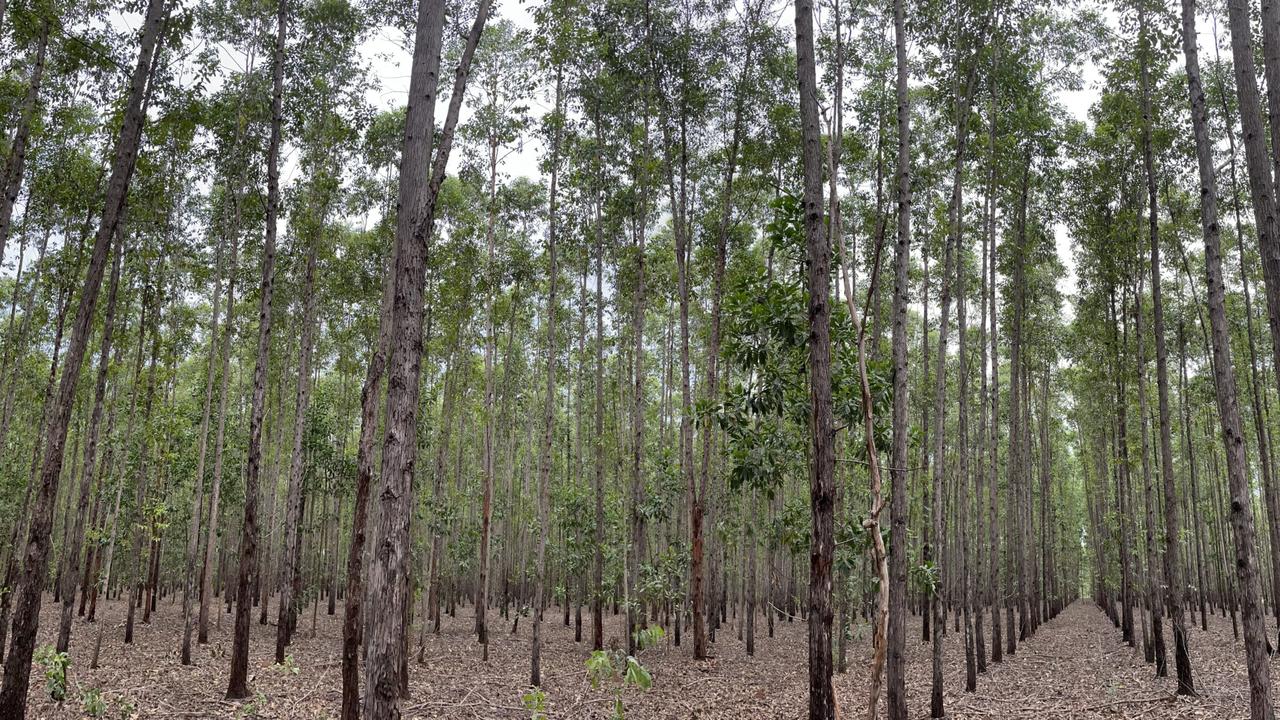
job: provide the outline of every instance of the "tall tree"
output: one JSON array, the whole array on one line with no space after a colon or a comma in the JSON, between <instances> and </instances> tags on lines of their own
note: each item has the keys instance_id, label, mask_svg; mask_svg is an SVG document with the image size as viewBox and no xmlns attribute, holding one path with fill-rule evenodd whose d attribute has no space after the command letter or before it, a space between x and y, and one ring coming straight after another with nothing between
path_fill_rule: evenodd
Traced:
<instances>
[{"instance_id":1,"label":"tall tree","mask_svg":"<svg viewBox=\"0 0 1280 720\"><path fill-rule=\"evenodd\" d=\"M129 93L113 156L112 168L105 195L105 203L91 250L89 264L63 365L62 373L53 410L44 429L46 440L37 489L31 509L31 518L13 620L13 643L5 660L3 685L0 689L0 708L6 716L20 720L26 716L26 700L42 595L43 578L51 543L53 508L58 489L76 386L89 340L110 246L121 217L135 166L145 118L143 107L153 63L168 13L168 3L164 0L149 0L141 35L138 61L131 75Z\"/></svg>"},{"instance_id":2,"label":"tall tree","mask_svg":"<svg viewBox=\"0 0 1280 720\"><path fill-rule=\"evenodd\" d=\"M832 676L831 628L833 616L831 600L834 547L835 462L831 367L830 308L830 238L825 230L822 185L821 132L819 124L812 2L800 0L795 4L797 71L799 88L804 186L803 212L806 249L808 313L808 365L810 388L811 465L809 470L811 509L809 613L809 720L833 720L836 712Z\"/></svg>"},{"instance_id":3,"label":"tall tree","mask_svg":"<svg viewBox=\"0 0 1280 720\"><path fill-rule=\"evenodd\" d=\"M405 170L427 167L437 78L427 77L411 94L402 155L396 237L388 281L393 283L387 363L387 406L374 546L379 548L369 572L368 601L381 609L370 618L369 633L364 639L368 659L365 670L367 692L363 715L370 720L400 717L399 696L405 677L405 628L409 598L409 538L413 504L412 472L416 458L416 433L422 347L422 324L428 244L432 235L435 213L472 60L489 14L489 0L481 0L456 69L453 91L426 187L422 187L422 176ZM431 68L428 52L439 45L433 38L443 33L443 21L429 0L423 0L419 12L413 64L415 76Z\"/></svg>"},{"instance_id":4,"label":"tall tree","mask_svg":"<svg viewBox=\"0 0 1280 720\"><path fill-rule=\"evenodd\" d=\"M887 681L887 715L890 720L905 720L907 715L905 651L906 635L905 618L907 610L907 460L907 310L909 287L911 197L911 155L909 70L907 57L904 0L894 0L894 27L896 54L897 153L896 177L897 231L894 259L895 280L892 307L892 341L893 389L892 442L890 458L892 497L891 503L890 574Z\"/></svg>"},{"instance_id":5,"label":"tall tree","mask_svg":"<svg viewBox=\"0 0 1280 720\"><path fill-rule=\"evenodd\" d=\"M285 47L287 36L288 0L276 0L276 30L272 66L272 114L267 155L267 202L265 235L261 259L258 337L249 425L249 442L246 461L244 513L236 591L236 609L230 670L226 695L228 700L249 697L248 672L249 629L254 576L260 539L257 512L262 454L263 423L265 411L266 377L268 370L273 312L277 227L280 206L279 161L282 138Z\"/></svg>"}]
</instances>

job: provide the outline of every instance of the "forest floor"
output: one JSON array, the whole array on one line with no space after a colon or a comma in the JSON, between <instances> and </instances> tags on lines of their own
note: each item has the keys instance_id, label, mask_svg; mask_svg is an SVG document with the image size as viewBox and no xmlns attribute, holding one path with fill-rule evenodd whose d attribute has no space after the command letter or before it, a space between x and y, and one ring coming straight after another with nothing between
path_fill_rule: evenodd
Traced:
<instances>
[{"instance_id":1,"label":"forest floor","mask_svg":"<svg viewBox=\"0 0 1280 720\"><path fill-rule=\"evenodd\" d=\"M208 645L194 648L194 666L180 665L181 605L164 600L150 625L138 625L133 646L122 644L124 605L113 601L98 609L107 624L99 670L87 668L97 626L75 621L67 699L60 707L48 699L41 668L33 668L28 718L84 718L84 693L97 689L106 702L108 718L336 718L341 696L340 666L341 606L333 617L320 610L313 636L311 608L302 616L287 666L273 666L274 626L251 625L250 684L256 697L240 702L224 701L233 618L223 613ZM1230 620L1211 615L1208 633L1195 624L1191 632L1193 668L1200 698L1176 697L1174 678L1156 679L1141 650L1128 648L1102 612L1088 601L1078 601L1046 625L1010 658L979 677L977 693L963 693L964 662L961 633L947 633L944 643L945 702L950 718L1067 719L1247 718L1248 690L1241 644L1233 639ZM654 678L649 691L628 689L623 697L627 718L684 720L800 719L807 713L806 624L798 619L776 624L775 638L768 638L763 619L757 625L756 655L748 658L732 621L720 630L710 661L693 662L688 634L683 647L671 645L672 635L640 657ZM489 663L482 662L471 631L475 623L469 606L444 619L441 635L428 637L424 664L411 663L411 699L405 702L406 717L453 719L530 718L521 701L528 683L530 622L524 617L515 636L506 621L493 620ZM558 613L549 610L543 652L543 683L551 719L611 718L613 694L609 688L593 689L585 676L584 661L589 653L590 620L584 611L584 644L577 644ZM864 715L870 640L862 637L849 645L849 673L835 677L839 715L846 720ZM931 669L929 644L919 642L919 617L912 617L907 655L910 718L927 718ZM51 643L57 625L52 602L45 601L39 643ZM622 636L623 618L607 617L606 645ZM1280 679L1280 657L1273 662L1272 676Z\"/></svg>"}]
</instances>

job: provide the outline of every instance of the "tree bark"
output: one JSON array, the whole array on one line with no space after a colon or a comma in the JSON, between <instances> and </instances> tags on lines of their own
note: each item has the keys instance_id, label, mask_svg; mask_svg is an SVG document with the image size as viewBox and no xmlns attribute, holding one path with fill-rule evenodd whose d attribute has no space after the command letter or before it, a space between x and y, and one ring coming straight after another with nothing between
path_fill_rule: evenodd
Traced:
<instances>
[{"instance_id":1,"label":"tree bark","mask_svg":"<svg viewBox=\"0 0 1280 720\"><path fill-rule=\"evenodd\" d=\"M375 446L379 423L378 407L382 400L382 382L391 345L396 279L395 269L402 239L415 232L415 223L421 223L422 189L420 179L429 169L442 42L444 4L422 0L418 8L403 151L399 169L401 174L396 217L396 243L386 262L380 307L378 332L361 392L361 427L357 450L357 476L350 545L348 551L343 630L342 671L343 685L342 720L359 720L361 713L359 686L359 668L364 622L362 611L365 599L364 560L369 509L368 504L374 474Z\"/></svg>"},{"instance_id":2,"label":"tree bark","mask_svg":"<svg viewBox=\"0 0 1280 720\"><path fill-rule=\"evenodd\" d=\"M538 469L537 507L539 528L536 551L536 585L532 637L530 683L535 687L541 686L541 627L547 603L546 580L546 555L550 518L550 478L552 459L552 443L555 423L557 344L555 329L556 324L558 272L557 255L559 154L563 120L563 93L559 67L556 76L553 141L551 152L551 174L549 194L547 246L549 269L549 285L545 318L547 345L546 357L547 367L545 405L543 419L543 432Z\"/></svg>"},{"instance_id":3,"label":"tree bark","mask_svg":"<svg viewBox=\"0 0 1280 720\"><path fill-rule=\"evenodd\" d=\"M318 246L323 232L325 213L323 209L319 214L319 226L308 244L302 289L303 311L295 401L292 446L285 513L283 567L279 579L280 596L276 634L275 660L277 664L285 663L285 649L290 643L296 627L298 613L295 594L301 583L301 535L300 524L303 507L304 435L307 413L310 405L312 361L317 308L315 285Z\"/></svg>"},{"instance_id":4,"label":"tree bark","mask_svg":"<svg viewBox=\"0 0 1280 720\"><path fill-rule=\"evenodd\" d=\"M393 720L401 716L399 704L403 682L405 623L409 598L410 523L413 509L412 474L416 456L416 438L427 253L433 230L436 203L445 172L471 63L489 12L489 0L481 0L456 70L454 86L427 187L421 188L421 171L427 165L437 78L419 78L429 67L428 49L440 46L444 20L428 1L420 7L412 76L424 84L410 88L411 119L407 120L402 162L397 230L390 279L393 283L387 369L388 393L377 521L374 537L374 559L369 572L368 602L381 610L372 616L365 642L368 659L365 668L366 693L364 709L365 720Z\"/></svg>"},{"instance_id":5,"label":"tree bark","mask_svg":"<svg viewBox=\"0 0 1280 720\"><path fill-rule=\"evenodd\" d=\"M1230 511L1245 632L1246 663L1250 686L1250 720L1271 720L1274 714L1269 666L1265 648L1266 632L1259 596L1252 497L1245 471L1244 441L1238 408L1225 305L1218 220L1216 210L1217 192L1205 106L1195 54L1194 0L1183 0L1183 46L1187 61L1188 81L1201 192L1201 220L1205 245L1207 285L1213 356L1215 389L1231 495ZM1271 197L1262 181L1268 172L1262 146L1256 79L1253 74L1249 23L1246 4L1240 0L1228 2L1236 80L1246 138L1246 153L1251 180L1259 220L1264 220ZM1259 221L1260 230L1267 226Z\"/></svg>"},{"instance_id":6,"label":"tree bark","mask_svg":"<svg viewBox=\"0 0 1280 720\"><path fill-rule=\"evenodd\" d=\"M205 395L199 434L196 471L193 482L191 517L189 521L186 570L183 600L183 635L180 652L182 665L191 665L192 606L196 591L197 575L196 564L200 546L200 531L203 507L204 472L207 454L209 424L213 402L213 390L217 372L218 321L221 304L222 278L224 272L223 253L227 238L225 232L219 239L215 255L216 276L212 300L209 337L209 353L205 383Z\"/></svg>"},{"instance_id":7,"label":"tree bark","mask_svg":"<svg viewBox=\"0 0 1280 720\"><path fill-rule=\"evenodd\" d=\"M798 0L795 6L796 42L802 142L804 230L806 241L808 308L808 362L810 393L811 466L809 471L812 520L810 542L810 577L808 612L809 720L832 720L836 712L832 678L831 628L833 617L831 601L834 540L835 466L830 334L830 239L824 228L821 148L811 0Z\"/></svg>"},{"instance_id":8,"label":"tree bark","mask_svg":"<svg viewBox=\"0 0 1280 720\"><path fill-rule=\"evenodd\" d=\"M25 170L26 151L32 125L35 120L45 67L50 31L50 20L45 19L42 23L28 87L20 113L18 125L0 179L4 182L3 192L0 196L0 264L2 264L8 239L11 231L13 207L19 194Z\"/></svg>"},{"instance_id":9,"label":"tree bark","mask_svg":"<svg viewBox=\"0 0 1280 720\"><path fill-rule=\"evenodd\" d=\"M56 650L60 652L67 652L70 640L76 582L79 576L85 529L85 517L87 513L100 433L99 429L107 387L107 382L123 251L123 234L117 230L106 306L103 321L103 335L99 350L99 366L95 386L94 403L89 422L74 524L70 532L68 545L64 552L65 560L61 586L62 608Z\"/></svg>"},{"instance_id":10,"label":"tree bark","mask_svg":"<svg viewBox=\"0 0 1280 720\"><path fill-rule=\"evenodd\" d=\"M13 644L5 660L3 687L0 691L0 713L6 719L20 720L26 716L26 701L40 609L43 573L50 548L52 513L63 462L66 437L77 383L92 327L92 323L105 269L109 247L117 229L135 164L145 118L143 107L154 55L160 43L161 28L167 16L168 5L165 0L149 0L137 64L132 74L129 94L117 143L103 211L95 238L56 398L55 410L44 429L47 437L37 493L31 511L31 520L13 620Z\"/></svg>"},{"instance_id":11,"label":"tree bark","mask_svg":"<svg viewBox=\"0 0 1280 720\"><path fill-rule=\"evenodd\" d=\"M907 336L906 317L909 287L911 194L910 135L910 107L906 45L904 0L893 0L897 74L896 85L898 137L896 169L897 235L895 249L895 283L892 312L893 399L891 467L892 499L891 503L890 574L887 681L887 717L891 720L906 720L908 711L905 685L906 675L905 661L907 572L906 553L908 511L906 485L907 439Z\"/></svg>"},{"instance_id":12,"label":"tree bark","mask_svg":"<svg viewBox=\"0 0 1280 720\"><path fill-rule=\"evenodd\" d=\"M248 676L249 627L252 607L253 574L257 566L259 540L258 513L259 477L261 468L263 421L265 410L266 376L269 362L278 214L280 206L279 161L283 115L282 107L288 0L277 0L276 32L273 63L272 117L267 157L267 200L265 238L262 253L258 336L249 425L249 437L246 461L244 513L237 580L235 620L227 699L237 699L249 697Z\"/></svg>"}]
</instances>

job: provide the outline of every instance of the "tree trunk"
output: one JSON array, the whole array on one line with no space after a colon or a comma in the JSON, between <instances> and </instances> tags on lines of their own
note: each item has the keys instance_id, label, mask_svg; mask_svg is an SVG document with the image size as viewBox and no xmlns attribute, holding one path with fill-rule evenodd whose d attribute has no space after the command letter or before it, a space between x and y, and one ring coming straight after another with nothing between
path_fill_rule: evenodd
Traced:
<instances>
[{"instance_id":1,"label":"tree trunk","mask_svg":"<svg viewBox=\"0 0 1280 720\"><path fill-rule=\"evenodd\" d=\"M898 140L896 173L897 231L894 266L895 280L892 314L893 400L891 467L892 499L891 503L890 580L887 681L888 720L906 720L907 714L905 646L906 634L905 628L907 581L906 549L908 512L906 486L907 442L907 337L906 316L909 288L911 192L909 71L907 61L904 0L893 0L897 75L896 83Z\"/></svg>"},{"instance_id":2,"label":"tree trunk","mask_svg":"<svg viewBox=\"0 0 1280 720\"><path fill-rule=\"evenodd\" d=\"M486 301L486 332L484 350L484 422L481 467L483 494L478 565L478 578L474 601L475 627L478 641L482 647L482 659L487 661L489 656L489 640L486 616L487 612L494 474L494 369L496 349L496 326L494 316L495 296L499 289L501 277L496 267L495 248L495 231L497 208L497 162L498 139L491 131L488 140L489 181L488 206L485 237L487 257L484 273Z\"/></svg>"},{"instance_id":3,"label":"tree trunk","mask_svg":"<svg viewBox=\"0 0 1280 720\"><path fill-rule=\"evenodd\" d=\"M596 177L596 196L594 201L595 289L594 436L592 440L594 459L594 540L592 612L592 650L604 650L603 622L604 604L604 589L603 585L605 529L604 492L604 301L603 287L604 233L602 221L602 209L603 177ZM700 524L695 520L693 527L695 538L692 553L695 565L691 577L692 591L694 596L695 658L697 653L701 617L697 616L699 599L697 589L701 579L696 564L700 559L701 545L697 542ZM596 140L600 141L600 127L599 108L596 107L592 119ZM713 327L718 320L713 319Z\"/></svg>"},{"instance_id":4,"label":"tree trunk","mask_svg":"<svg viewBox=\"0 0 1280 720\"><path fill-rule=\"evenodd\" d=\"M1244 442L1238 409L1225 306L1218 221L1216 211L1217 190L1213 172L1212 149L1194 52L1187 55L1188 80L1201 190L1201 216L1205 245L1208 298L1214 366L1214 380L1231 495L1231 517L1245 631L1246 662L1250 686L1250 720L1270 720L1274 713L1271 692L1270 670L1265 648L1266 632L1259 596L1252 497L1245 469ZM1252 67L1252 53L1247 5L1240 0L1228 2L1236 80L1245 132L1247 160L1258 220L1271 220L1270 227L1259 221L1259 230L1274 229L1274 207L1264 181L1268 174L1261 133L1256 81ZM1193 0L1183 0L1183 49L1195 45Z\"/></svg>"},{"instance_id":5,"label":"tree trunk","mask_svg":"<svg viewBox=\"0 0 1280 720\"><path fill-rule=\"evenodd\" d=\"M100 425L106 392L115 315L123 252L123 234L117 231L108 293L103 322L103 335L99 350L99 366L95 386L94 403L90 418L80 481L76 514L68 545L64 552L65 559L61 585L62 607L56 648L58 652L67 652L69 647L76 582L80 573L80 566L85 530L85 520L96 459Z\"/></svg>"},{"instance_id":6,"label":"tree trunk","mask_svg":"<svg viewBox=\"0 0 1280 720\"><path fill-rule=\"evenodd\" d=\"M4 255L11 228L13 208L19 194L25 170L26 149L32 126L36 118L37 108L46 62L51 20L47 18L42 23L28 87L20 112L20 117L0 179L3 183L3 191L0 195L0 264L3 264Z\"/></svg>"},{"instance_id":7,"label":"tree trunk","mask_svg":"<svg viewBox=\"0 0 1280 720\"><path fill-rule=\"evenodd\" d=\"M203 491L209 424L213 402L213 390L217 372L218 321L221 304L222 279L224 272L223 253L227 238L225 234L219 237L215 257L215 282L212 300L209 336L209 353L205 383L205 394L199 434L196 469L193 482L192 505L186 553L186 570L184 582L183 609L183 636L181 644L181 661L183 665L191 665L191 640L193 621L192 606L196 593L197 574L196 565L200 547L200 530L203 507Z\"/></svg>"},{"instance_id":8,"label":"tree trunk","mask_svg":"<svg viewBox=\"0 0 1280 720\"><path fill-rule=\"evenodd\" d=\"M244 512L237 585L235 622L227 698L237 699L249 697L248 676L249 626L252 607L252 583L259 547L258 504L266 382L269 359L274 284L277 225L280 204L279 161L283 116L282 105L287 12L287 0L277 0L276 34L272 70L273 79L271 128L267 157L267 200L265 238L262 253L258 336L250 415L244 494Z\"/></svg>"},{"instance_id":9,"label":"tree trunk","mask_svg":"<svg viewBox=\"0 0 1280 720\"><path fill-rule=\"evenodd\" d=\"M383 720L400 717L399 702L403 683L405 624L409 599L410 524L413 510L412 471L416 457L416 439L427 251L432 235L437 200L444 177L470 66L489 11L489 0L481 0L456 70L454 86L427 187L423 189L419 169L426 169L437 87L436 76L420 77L434 68L428 54L442 42L443 18L425 2L420 9L415 44L410 102L401 168L400 204L390 280L393 284L387 366L387 413L374 544L378 551L370 568L368 602L381 610L370 616L369 633L365 639L367 656L364 715L367 720ZM404 213L404 208L417 208L416 214Z\"/></svg>"},{"instance_id":10,"label":"tree trunk","mask_svg":"<svg viewBox=\"0 0 1280 720\"><path fill-rule=\"evenodd\" d=\"M812 521L810 543L810 579L808 608L809 720L832 720L836 712L832 678L831 628L833 617L831 601L834 534L835 466L830 335L830 240L824 228L824 205L822 195L822 164L811 0L799 0L796 4L796 42L803 150L802 155L804 182L804 228L806 240L808 315L808 364L810 387L811 468L809 472Z\"/></svg>"},{"instance_id":11,"label":"tree trunk","mask_svg":"<svg viewBox=\"0 0 1280 720\"><path fill-rule=\"evenodd\" d=\"M545 317L547 345L547 369L543 435L538 468L537 507L539 531L536 548L536 585L532 637L530 683L535 687L541 686L541 627L547 603L546 572L546 555L550 518L550 479L552 459L552 443L555 423L557 344L555 332L556 327L558 271L557 256L559 152L562 128L560 119L554 119L553 144L551 151L551 173L548 214L547 253L549 260L549 287ZM563 108L563 94L559 67L556 68L555 117L559 118Z\"/></svg>"},{"instance_id":12,"label":"tree trunk","mask_svg":"<svg viewBox=\"0 0 1280 720\"><path fill-rule=\"evenodd\" d=\"M3 686L0 690L0 708L16 708L11 716L19 720L25 717L25 708L40 607L43 575L50 547L52 511L61 472L67 433L77 383L88 342L111 242L121 215L135 163L145 117L143 105L152 63L168 8L166 0L149 0L141 41L138 62L132 74L129 95L114 155L111 177L107 185L105 205L91 251L91 258L65 359L54 410L45 429L47 439L38 488L31 511L31 520L13 622L13 644L5 660Z\"/></svg>"},{"instance_id":13,"label":"tree trunk","mask_svg":"<svg viewBox=\"0 0 1280 720\"><path fill-rule=\"evenodd\" d=\"M319 214L319 226L308 244L302 291L303 310L296 392L292 446L285 513L283 565L279 580L280 595L276 635L275 661L278 665L285 662L285 649L290 644L300 609L295 607L297 589L301 581L301 535L300 524L303 507L304 435L311 390L311 368L317 307L315 285L318 245L322 236L326 212L322 210Z\"/></svg>"}]
</instances>

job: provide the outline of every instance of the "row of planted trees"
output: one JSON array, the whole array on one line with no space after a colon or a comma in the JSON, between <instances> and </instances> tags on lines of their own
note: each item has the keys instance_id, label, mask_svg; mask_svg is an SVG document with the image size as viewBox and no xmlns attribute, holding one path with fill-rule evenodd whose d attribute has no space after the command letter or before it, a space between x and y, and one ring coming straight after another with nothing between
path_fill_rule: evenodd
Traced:
<instances>
[{"instance_id":1,"label":"row of planted trees","mask_svg":"<svg viewBox=\"0 0 1280 720\"><path fill-rule=\"evenodd\" d=\"M133 33L90 6L56 0L17 1L0 9L0 41L11 51L0 99L7 134L0 238L10 264L0 357L0 481L6 502L0 632L7 640L0 714L23 717L41 604L57 606L57 651L89 632L94 666L113 612L125 614L123 643L158 616L182 623L181 662L190 664L221 622L234 626L227 696L248 697L250 624L275 622L277 663L310 614L342 612L343 717L392 718L445 615L472 617L481 658L498 621L531 628L530 684L542 684L541 639L553 604L581 642L606 647L606 618L624 614L629 655L653 622L702 660L734 630L753 654L759 622L808 621L811 718L835 716L831 673L846 671L854 637L872 637L868 707L907 717L905 645L918 637L932 644L931 715L943 717L944 631L962 634L968 689L1082 592L1089 592L1162 673L1172 643L1180 691L1193 692L1194 647L1186 611L1242 618L1256 718L1270 717L1263 604L1280 607L1280 526L1271 435L1280 322L1273 166L1258 90L1246 3L1228 3L1231 59L1198 66L1195 5L1183 5L1185 74L1175 70L1176 17L1142 1L1115 7L1111 18L1040 2L862 5L796 2L794 52L769 1L717 8L689 2L545 2L527 18L505 18L485 0L459 9L424 0L411 13L341 0L182 4L149 0ZM372 103L396 78L365 61L372 38L401 30L412 52L406 108ZM1081 85L1086 53L1098 59L1102 91L1086 118L1072 117L1063 100ZM1280 103L1280 71L1263 52L1268 103ZM1264 12L1262 44L1280 42ZM1255 538L1255 504L1269 529Z\"/></svg>"}]
</instances>

